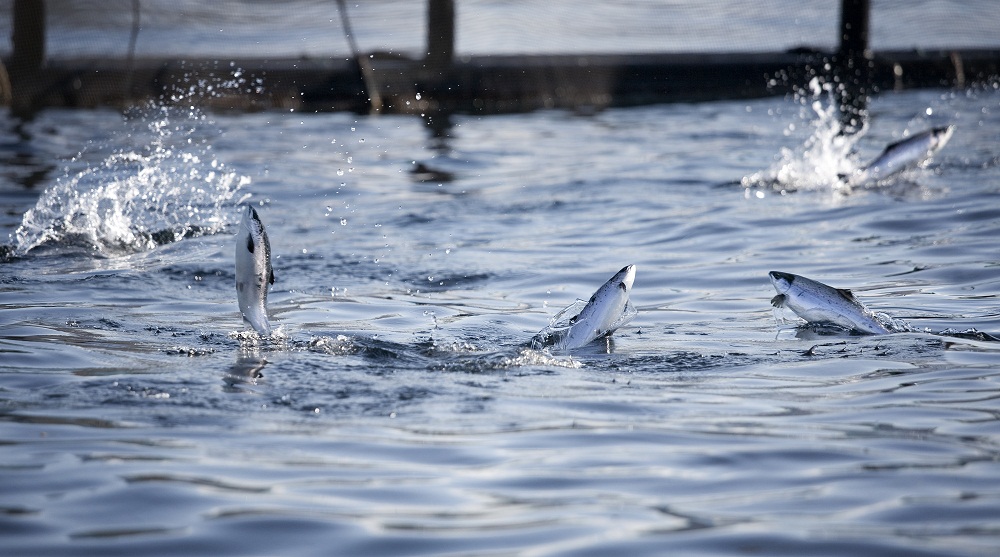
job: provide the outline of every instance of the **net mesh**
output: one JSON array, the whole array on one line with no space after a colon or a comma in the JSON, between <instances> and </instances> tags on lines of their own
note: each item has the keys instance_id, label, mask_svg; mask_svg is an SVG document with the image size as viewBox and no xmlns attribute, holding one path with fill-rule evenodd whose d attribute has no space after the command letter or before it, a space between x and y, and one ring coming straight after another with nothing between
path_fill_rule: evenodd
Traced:
<instances>
[{"instance_id":1,"label":"net mesh","mask_svg":"<svg viewBox=\"0 0 1000 557\"><path fill-rule=\"evenodd\" d=\"M790 3L785 0L633 0L614 2L580 2L573 0L455 0L455 55L603 53L778 51L802 47L829 51L837 46L840 2L808 0ZM94 0L63 0L46 4L46 56L50 59L128 56L133 27L139 26L133 54L139 57L257 58L298 57L347 57L351 54L335 0L169 0L108 1ZM954 48L995 48L1000 46L1000 13L994 0L884 1L871 2L870 43L874 50ZM356 0L345 3L361 51L388 52L421 57L426 45L427 2L415 0ZM13 0L0 0L0 55L11 55Z\"/></svg>"}]
</instances>

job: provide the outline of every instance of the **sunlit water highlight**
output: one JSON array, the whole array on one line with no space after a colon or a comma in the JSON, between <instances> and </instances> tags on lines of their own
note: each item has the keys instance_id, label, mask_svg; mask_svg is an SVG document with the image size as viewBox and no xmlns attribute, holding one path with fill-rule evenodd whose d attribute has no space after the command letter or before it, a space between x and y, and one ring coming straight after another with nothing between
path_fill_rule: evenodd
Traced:
<instances>
[{"instance_id":1,"label":"sunlit water highlight","mask_svg":"<svg viewBox=\"0 0 1000 557\"><path fill-rule=\"evenodd\" d=\"M0 268L0 548L11 555L86 554L546 554L991 555L1000 542L1000 380L998 343L934 334L943 330L1000 332L997 193L1000 95L989 89L888 94L875 100L867 130L840 145L823 91L795 99L610 110L586 117L559 112L490 117L454 116L448 138L432 138L419 119L326 114L178 115L153 112L135 120L107 112L45 112L27 126L33 164L66 167L31 196L5 174L3 228L14 254ZM852 290L872 308L907 322L916 332L875 337L774 322L769 270L795 272ZM631 298L639 314L610 339L567 354L531 348L529 340L565 306L586 297L626 263L638 268ZM270 233L276 282L269 299L274 338L243 331L234 291L233 232L242 200L254 203ZM880 187L841 190L828 181L907 133L956 123L955 137L929 164ZM424 182L417 163L452 176ZM4 139L15 153L26 140ZM159 229L175 235L150 241Z\"/></svg>"}]
</instances>

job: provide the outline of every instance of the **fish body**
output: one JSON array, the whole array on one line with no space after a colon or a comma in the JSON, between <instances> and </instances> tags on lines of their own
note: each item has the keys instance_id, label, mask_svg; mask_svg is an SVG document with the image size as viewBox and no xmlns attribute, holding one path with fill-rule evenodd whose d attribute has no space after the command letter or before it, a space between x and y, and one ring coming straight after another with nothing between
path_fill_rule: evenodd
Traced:
<instances>
[{"instance_id":1,"label":"fish body","mask_svg":"<svg viewBox=\"0 0 1000 557\"><path fill-rule=\"evenodd\" d=\"M272 330L269 323L266 309L268 288L275 281L271 261L271 252L267 233L255 209L249 205L245 207L236 237L235 259L236 285L239 307L245 322L261 335L266 336L270 335Z\"/></svg>"},{"instance_id":2,"label":"fish body","mask_svg":"<svg viewBox=\"0 0 1000 557\"><path fill-rule=\"evenodd\" d=\"M823 322L836 324L845 328L869 334L883 334L905 330L887 315L873 312L854 296L850 290L838 289L802 276L772 270L769 274L772 283L778 294L770 301L775 308L786 307L803 319L811 323Z\"/></svg>"},{"instance_id":3,"label":"fish body","mask_svg":"<svg viewBox=\"0 0 1000 557\"><path fill-rule=\"evenodd\" d=\"M881 154L854 176L852 183L875 182L880 181L906 169L916 167L924 164L938 151L945 146L950 139L954 131L954 125L936 127L888 145Z\"/></svg>"},{"instance_id":4,"label":"fish body","mask_svg":"<svg viewBox=\"0 0 1000 557\"><path fill-rule=\"evenodd\" d=\"M576 306L575 304L557 314L552 324L536 336L533 346L552 344L558 349L573 349L582 347L599 338L610 336L614 331L631 321L637 313L628 298L635 278L636 265L628 265L622 269L596 291L586 303L581 311L561 326L558 322L560 317Z\"/></svg>"}]
</instances>

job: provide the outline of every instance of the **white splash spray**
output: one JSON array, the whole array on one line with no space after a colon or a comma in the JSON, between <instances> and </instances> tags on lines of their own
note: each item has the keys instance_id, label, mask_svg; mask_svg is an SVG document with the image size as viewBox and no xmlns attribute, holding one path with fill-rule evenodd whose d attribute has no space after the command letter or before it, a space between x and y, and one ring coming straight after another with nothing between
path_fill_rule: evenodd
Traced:
<instances>
[{"instance_id":1,"label":"white splash spray","mask_svg":"<svg viewBox=\"0 0 1000 557\"><path fill-rule=\"evenodd\" d=\"M842 177L857 170L858 164L852 156L855 144L866 134L867 127L853 134L844 133L832 86L814 77L809 83L808 90L797 93L795 98L803 105L798 122L790 123L787 132L790 136L800 122L807 122L812 131L803 144L795 148L782 148L776 162L767 169L742 178L741 183L746 189L746 194L761 197L768 191L825 190L837 190L846 187Z\"/></svg>"},{"instance_id":2,"label":"white splash spray","mask_svg":"<svg viewBox=\"0 0 1000 557\"><path fill-rule=\"evenodd\" d=\"M14 253L21 256L41 246L87 248L102 256L139 252L186 237L216 233L228 226L233 216L232 206L241 200L235 198L250 179L226 168L211 152L208 136L216 132L214 125L192 104L186 102L184 107L150 104L125 122L137 129L117 137L147 138L148 144L138 147L119 147L102 162L72 175L68 172L43 193L34 207L26 212L14 238Z\"/></svg>"}]
</instances>

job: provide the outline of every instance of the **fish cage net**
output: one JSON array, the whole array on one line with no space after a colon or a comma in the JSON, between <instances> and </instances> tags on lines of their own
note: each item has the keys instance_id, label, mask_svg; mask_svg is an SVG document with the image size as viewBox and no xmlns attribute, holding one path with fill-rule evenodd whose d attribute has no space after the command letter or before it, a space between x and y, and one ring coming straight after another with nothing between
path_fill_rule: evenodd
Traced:
<instances>
[{"instance_id":1,"label":"fish cage net","mask_svg":"<svg viewBox=\"0 0 1000 557\"><path fill-rule=\"evenodd\" d=\"M244 76L252 74L267 98L248 104L290 106L332 110L359 105L424 111L435 106L474 110L518 110L557 106L599 106L759 96L776 92L772 84L801 79L803 67L823 66L824 60L791 60L790 54L824 56L844 50L842 15L852 3L864 5L865 52L906 52L909 60L887 60L882 70L882 87L962 85L968 80L996 79L1000 48L1000 13L993 0L926 0L922 1L810 0L791 4L784 0L635 0L616 2L505 0L133 0L104 1L96 0L0 0L0 54L11 73L14 106L121 104L137 96L150 95L177 79L176 63L241 69ZM33 5L35 26L24 24ZM911 71L910 62L921 64L919 71Z\"/></svg>"},{"instance_id":2,"label":"fish cage net","mask_svg":"<svg viewBox=\"0 0 1000 557\"><path fill-rule=\"evenodd\" d=\"M340 11L345 8L359 50L422 57L427 45L428 2L419 0L355 0L342 3L332 0L227 0L207 2L199 0L63 0L45 3L45 56L50 59L139 56L144 57L339 57L352 55ZM795 48L834 49L838 42L840 3L823 0L789 3L784 0L637 0L626 2L455 0L454 5L454 55L692 52L782 51ZM932 0L920 1L871 1L870 42L871 49L1000 48L1000 13L994 0ZM0 0L0 55L11 55L14 0Z\"/></svg>"}]
</instances>

